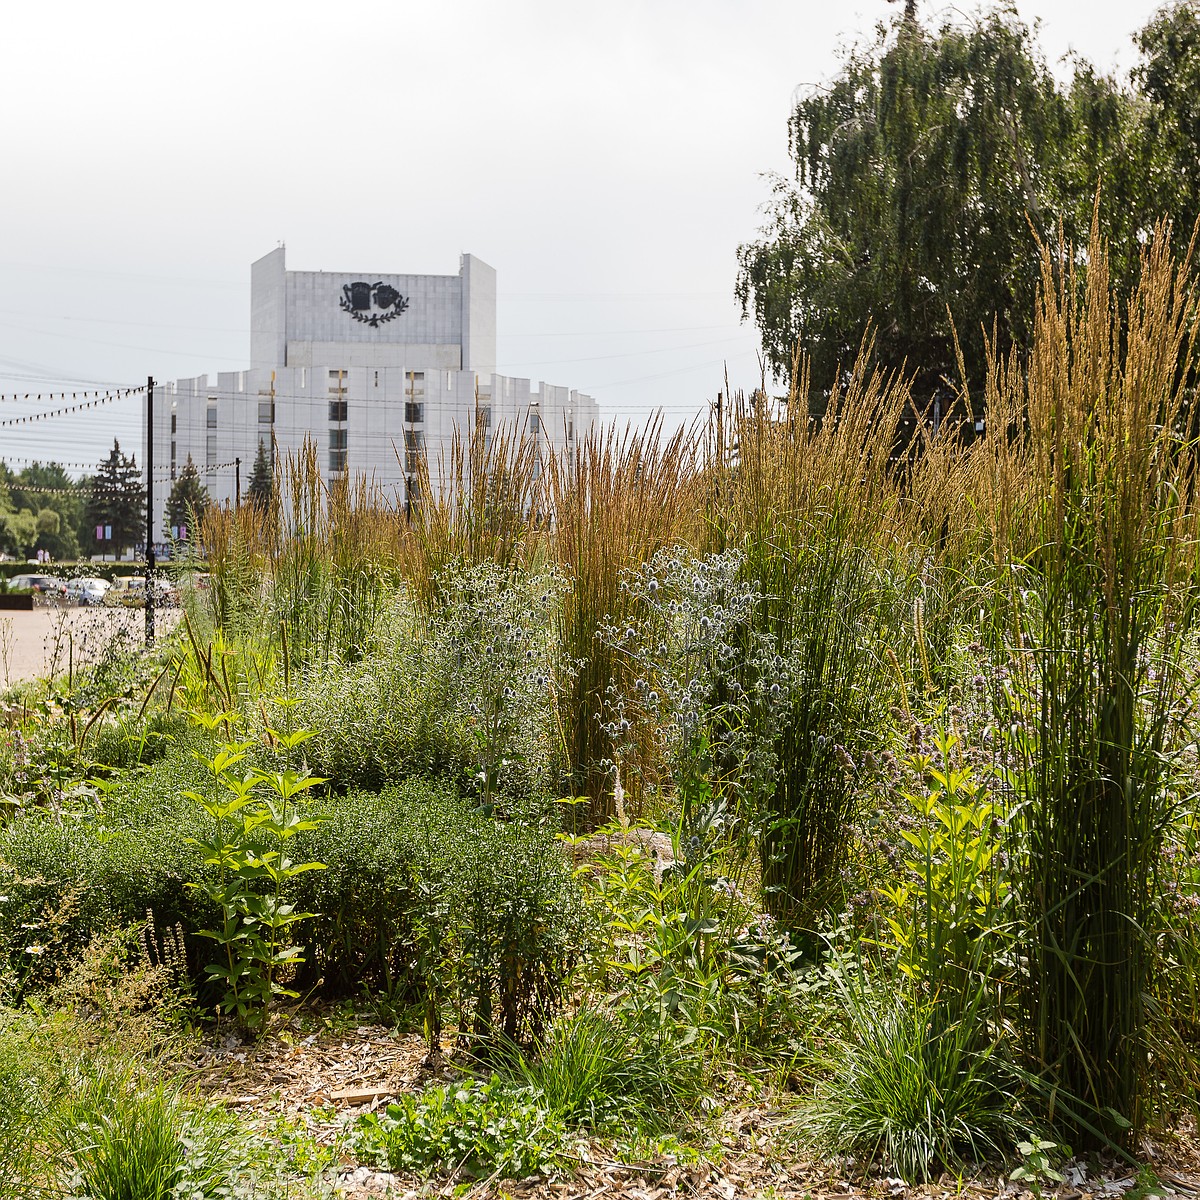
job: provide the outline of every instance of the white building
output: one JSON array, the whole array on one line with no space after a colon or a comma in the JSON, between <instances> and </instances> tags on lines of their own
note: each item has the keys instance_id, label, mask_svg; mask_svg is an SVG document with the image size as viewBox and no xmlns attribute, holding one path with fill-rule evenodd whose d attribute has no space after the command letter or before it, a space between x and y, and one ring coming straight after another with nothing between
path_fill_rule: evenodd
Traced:
<instances>
[{"instance_id":1,"label":"white building","mask_svg":"<svg viewBox=\"0 0 1200 1200\"><path fill-rule=\"evenodd\" d=\"M463 254L457 276L428 276L288 271L282 246L251 265L251 366L246 370L174 381L156 388L154 442L155 536L167 539L162 517L171 485L190 453L213 500L234 503L238 476L244 494L259 444L281 456L300 451L307 436L315 439L326 483L345 473L364 475L403 503L423 454L435 486L439 483L438 467L456 428L466 435L478 418L494 431L507 422L538 435L545 454L571 449L598 417L596 400L570 389L496 375L496 273L473 255Z\"/></svg>"}]
</instances>

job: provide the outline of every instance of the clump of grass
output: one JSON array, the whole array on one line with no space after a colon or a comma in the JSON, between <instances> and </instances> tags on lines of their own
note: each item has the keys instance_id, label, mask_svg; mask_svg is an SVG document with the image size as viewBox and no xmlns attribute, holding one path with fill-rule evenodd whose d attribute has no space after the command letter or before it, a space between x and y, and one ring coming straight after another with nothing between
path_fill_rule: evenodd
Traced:
<instances>
[{"instance_id":1,"label":"clump of grass","mask_svg":"<svg viewBox=\"0 0 1200 1200\"><path fill-rule=\"evenodd\" d=\"M31 1200L49 1193L38 1148L43 1123L51 1108L50 1093L42 1063L30 1052L28 1021L10 1010L0 1010L0 1200Z\"/></svg>"},{"instance_id":2,"label":"clump of grass","mask_svg":"<svg viewBox=\"0 0 1200 1200\"><path fill-rule=\"evenodd\" d=\"M223 1112L189 1103L180 1092L162 1081L150 1084L141 1079L135 1069L83 1064L88 1073L78 1079L72 1096L55 1112L52 1133L61 1155L68 1187L92 1200L161 1200L178 1195L210 1200L233 1194L245 1155L233 1121Z\"/></svg>"},{"instance_id":3,"label":"clump of grass","mask_svg":"<svg viewBox=\"0 0 1200 1200\"><path fill-rule=\"evenodd\" d=\"M924 1000L904 991L851 981L839 987L842 1026L825 1048L817 1066L825 1072L813 1099L797 1122L797 1134L825 1150L869 1160L879 1159L909 1182L926 1181L943 1168L1005 1152L1023 1128L1013 1098L1015 1075L1002 1061L996 1045L987 1041L987 1025L980 1005L971 1005L960 1015L950 1019L935 1001Z\"/></svg>"},{"instance_id":4,"label":"clump of grass","mask_svg":"<svg viewBox=\"0 0 1200 1200\"><path fill-rule=\"evenodd\" d=\"M676 1126L680 1118L698 1103L701 1074L694 1054L649 1030L640 1031L610 1012L582 1010L555 1023L530 1057L510 1045L495 1063L505 1076L540 1095L550 1110L568 1126L604 1131L660 1132Z\"/></svg>"}]
</instances>

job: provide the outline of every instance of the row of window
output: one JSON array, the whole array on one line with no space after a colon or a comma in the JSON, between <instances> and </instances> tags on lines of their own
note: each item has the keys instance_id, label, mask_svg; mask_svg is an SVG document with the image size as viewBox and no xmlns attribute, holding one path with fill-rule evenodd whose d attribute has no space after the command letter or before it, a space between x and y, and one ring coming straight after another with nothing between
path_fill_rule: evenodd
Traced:
<instances>
[{"instance_id":1,"label":"row of window","mask_svg":"<svg viewBox=\"0 0 1200 1200\"><path fill-rule=\"evenodd\" d=\"M344 473L347 469L348 456L347 431L340 429L330 429L329 434L328 462L330 474ZM408 430L405 434L405 472L411 475L419 473L425 456L425 437L420 431Z\"/></svg>"},{"instance_id":2,"label":"row of window","mask_svg":"<svg viewBox=\"0 0 1200 1200\"><path fill-rule=\"evenodd\" d=\"M348 400L340 398L329 401L328 412L329 423L345 422L348 418ZM424 400L405 400L405 423L424 423ZM258 402L258 424L275 424L275 403L271 400ZM207 428L212 429L218 428L216 405L211 405L207 411ZM176 413L171 414L171 434L176 433ZM488 419L486 423L490 425L490 408L487 411Z\"/></svg>"},{"instance_id":3,"label":"row of window","mask_svg":"<svg viewBox=\"0 0 1200 1200\"><path fill-rule=\"evenodd\" d=\"M423 400L405 400L404 417L406 425L423 424L425 420L425 408ZM348 401L344 399L329 400L328 419L330 424L342 424L348 421ZM272 400L258 402L258 420L260 424L275 424L275 406ZM480 406L477 410L477 422L482 428L491 429L492 411L490 406ZM207 410L207 429L217 429L217 407L211 402ZM536 436L540 430L540 418L536 410L529 413L529 432ZM568 416L567 431L567 441L573 440L573 420ZM171 435L175 436L177 421L176 413L171 413ZM214 440L210 435L209 442Z\"/></svg>"}]
</instances>

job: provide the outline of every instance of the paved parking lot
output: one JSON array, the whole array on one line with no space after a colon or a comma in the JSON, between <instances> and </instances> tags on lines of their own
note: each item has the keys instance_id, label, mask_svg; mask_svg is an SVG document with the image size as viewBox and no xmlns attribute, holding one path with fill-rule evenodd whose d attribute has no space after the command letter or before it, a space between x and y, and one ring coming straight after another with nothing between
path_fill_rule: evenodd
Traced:
<instances>
[{"instance_id":1,"label":"paved parking lot","mask_svg":"<svg viewBox=\"0 0 1200 1200\"><path fill-rule=\"evenodd\" d=\"M69 608L47 607L28 612L0 611L0 687L39 676L66 673L70 666L95 661L116 639L130 646L144 644L145 610L130 608ZM156 629L160 632L170 631L179 619L180 608L159 610L156 614Z\"/></svg>"}]
</instances>

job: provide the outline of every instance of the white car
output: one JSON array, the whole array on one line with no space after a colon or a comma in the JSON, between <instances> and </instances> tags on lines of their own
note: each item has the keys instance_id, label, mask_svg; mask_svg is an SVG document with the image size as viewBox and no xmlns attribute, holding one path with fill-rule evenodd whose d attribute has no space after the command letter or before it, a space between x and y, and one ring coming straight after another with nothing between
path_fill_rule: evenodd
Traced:
<instances>
[{"instance_id":1,"label":"white car","mask_svg":"<svg viewBox=\"0 0 1200 1200\"><path fill-rule=\"evenodd\" d=\"M105 596L112 585L108 580L101 578L80 578L67 581L66 592L68 600L85 606L103 603Z\"/></svg>"},{"instance_id":2,"label":"white car","mask_svg":"<svg viewBox=\"0 0 1200 1200\"><path fill-rule=\"evenodd\" d=\"M57 577L41 574L24 574L11 577L8 582L9 591L20 591L31 590L37 593L49 595L64 595L65 585Z\"/></svg>"}]
</instances>

